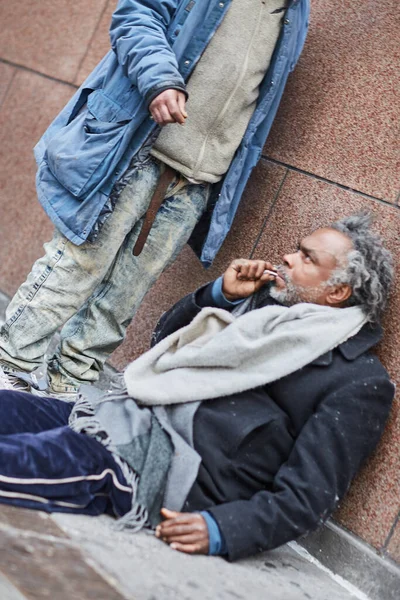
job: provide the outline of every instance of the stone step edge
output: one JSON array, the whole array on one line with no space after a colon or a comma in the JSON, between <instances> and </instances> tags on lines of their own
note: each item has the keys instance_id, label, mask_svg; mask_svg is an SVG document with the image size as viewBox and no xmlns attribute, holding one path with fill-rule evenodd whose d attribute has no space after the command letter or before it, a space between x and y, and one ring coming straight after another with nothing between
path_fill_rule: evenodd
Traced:
<instances>
[{"instance_id":1,"label":"stone step edge","mask_svg":"<svg viewBox=\"0 0 400 600\"><path fill-rule=\"evenodd\" d=\"M331 520L329 520L316 531L314 531L297 542L324 566L355 586L373 600L399 600L400 580L400 566L388 557L378 553L378 551L356 535Z\"/></svg>"}]
</instances>

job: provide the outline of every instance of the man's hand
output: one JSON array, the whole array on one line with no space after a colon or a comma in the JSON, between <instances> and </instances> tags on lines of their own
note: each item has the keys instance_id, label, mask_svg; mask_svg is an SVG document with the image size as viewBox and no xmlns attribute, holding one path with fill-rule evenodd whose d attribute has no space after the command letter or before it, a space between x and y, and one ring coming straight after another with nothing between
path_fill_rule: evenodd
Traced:
<instances>
[{"instance_id":1,"label":"man's hand","mask_svg":"<svg viewBox=\"0 0 400 600\"><path fill-rule=\"evenodd\" d=\"M274 276L268 273L264 273L265 269L276 271L270 261L238 259L233 261L223 275L223 280L222 291L228 301L233 301L241 298L245 298L251 295L257 291L267 282L275 280Z\"/></svg>"},{"instance_id":2,"label":"man's hand","mask_svg":"<svg viewBox=\"0 0 400 600\"><path fill-rule=\"evenodd\" d=\"M181 91L174 89L168 89L161 93L153 99L149 106L149 110L155 122L162 126L171 123L178 123L183 125L187 116L186 109L185 111L186 98L185 94Z\"/></svg>"},{"instance_id":3,"label":"man's hand","mask_svg":"<svg viewBox=\"0 0 400 600\"><path fill-rule=\"evenodd\" d=\"M156 536L171 546L172 549L191 554L208 554L209 548L209 539L208 528L205 520L200 513L181 513L162 508L161 513L165 520L156 527Z\"/></svg>"}]
</instances>

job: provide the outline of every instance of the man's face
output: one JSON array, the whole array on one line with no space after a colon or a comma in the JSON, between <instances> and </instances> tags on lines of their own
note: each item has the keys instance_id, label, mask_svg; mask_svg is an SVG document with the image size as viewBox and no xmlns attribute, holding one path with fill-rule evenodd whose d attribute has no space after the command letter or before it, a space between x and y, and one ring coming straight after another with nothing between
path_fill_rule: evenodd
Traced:
<instances>
[{"instance_id":1,"label":"man's face","mask_svg":"<svg viewBox=\"0 0 400 600\"><path fill-rule=\"evenodd\" d=\"M297 252L284 255L282 264L277 267L278 275L270 290L270 295L284 305L291 305L301 302L310 302L323 305L332 304L328 299L331 289L327 283L334 271L346 265L346 258L348 253L352 248L351 240L345 235L331 228L323 228L315 231L300 242Z\"/></svg>"}]
</instances>

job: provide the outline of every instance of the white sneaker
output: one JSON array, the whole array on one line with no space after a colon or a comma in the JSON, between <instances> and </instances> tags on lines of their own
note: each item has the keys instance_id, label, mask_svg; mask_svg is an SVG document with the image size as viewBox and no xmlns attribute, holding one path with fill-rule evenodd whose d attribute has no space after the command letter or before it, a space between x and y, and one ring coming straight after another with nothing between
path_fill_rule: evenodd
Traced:
<instances>
[{"instance_id":1,"label":"white sneaker","mask_svg":"<svg viewBox=\"0 0 400 600\"><path fill-rule=\"evenodd\" d=\"M23 375L29 376L29 374L19 371L17 369L6 363L2 362L0 365L0 390L8 390L22 392L30 392L31 388L30 384L19 377L18 375Z\"/></svg>"}]
</instances>

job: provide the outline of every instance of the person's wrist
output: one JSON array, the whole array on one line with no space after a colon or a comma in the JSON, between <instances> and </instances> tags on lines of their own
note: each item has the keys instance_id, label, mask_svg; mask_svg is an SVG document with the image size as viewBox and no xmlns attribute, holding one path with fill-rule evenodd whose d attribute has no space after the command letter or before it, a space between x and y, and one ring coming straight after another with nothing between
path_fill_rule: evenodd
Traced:
<instances>
[{"instance_id":1,"label":"person's wrist","mask_svg":"<svg viewBox=\"0 0 400 600\"><path fill-rule=\"evenodd\" d=\"M222 289L223 295L225 296L226 300L230 301L228 302L233 302L237 300L243 298L240 296L228 293L223 287Z\"/></svg>"},{"instance_id":2,"label":"person's wrist","mask_svg":"<svg viewBox=\"0 0 400 600\"><path fill-rule=\"evenodd\" d=\"M223 284L221 289L224 296L229 302L233 302L240 299L243 299L243 296L236 294L228 292L224 286Z\"/></svg>"}]
</instances>

